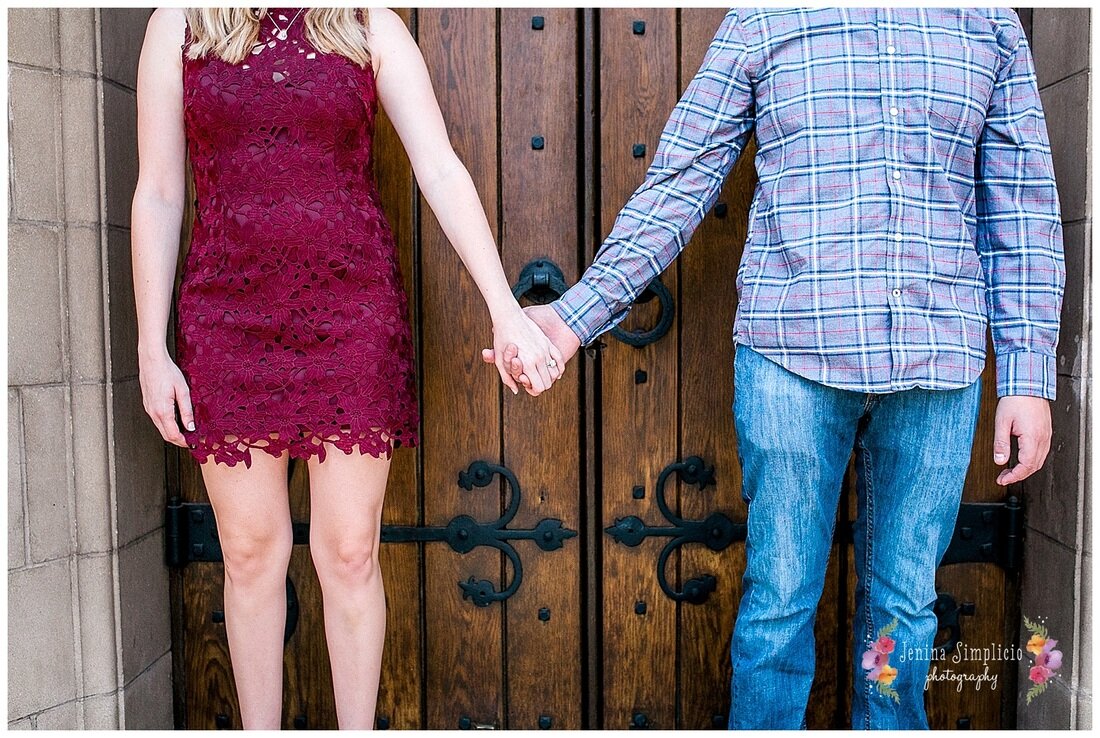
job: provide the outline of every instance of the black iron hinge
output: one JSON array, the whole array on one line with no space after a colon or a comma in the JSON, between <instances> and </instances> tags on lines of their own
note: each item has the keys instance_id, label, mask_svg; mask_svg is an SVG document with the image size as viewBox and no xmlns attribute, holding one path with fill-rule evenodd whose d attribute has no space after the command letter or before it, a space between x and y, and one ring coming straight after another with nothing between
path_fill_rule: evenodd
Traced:
<instances>
[{"instance_id":1,"label":"black iron hinge","mask_svg":"<svg viewBox=\"0 0 1100 738\"><path fill-rule=\"evenodd\" d=\"M1003 502L985 503L978 502L962 503L951 542L939 566L961 563L994 563L1011 572L1018 572L1022 566L1024 527L1024 509L1018 497L1011 496Z\"/></svg>"},{"instance_id":2,"label":"black iron hinge","mask_svg":"<svg viewBox=\"0 0 1100 738\"><path fill-rule=\"evenodd\" d=\"M1018 572L1022 566L1024 530L1024 509L1018 497L1012 496L1001 502L964 502L960 507L952 538L939 566L964 563L994 563L1009 572ZM838 525L837 535L847 543L852 543L852 521L842 521Z\"/></svg>"}]
</instances>

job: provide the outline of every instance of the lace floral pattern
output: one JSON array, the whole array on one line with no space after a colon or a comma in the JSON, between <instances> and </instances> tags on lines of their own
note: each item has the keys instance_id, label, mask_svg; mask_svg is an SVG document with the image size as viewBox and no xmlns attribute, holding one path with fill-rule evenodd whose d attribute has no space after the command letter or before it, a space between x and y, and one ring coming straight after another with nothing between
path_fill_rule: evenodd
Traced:
<instances>
[{"instance_id":1,"label":"lace floral pattern","mask_svg":"<svg viewBox=\"0 0 1100 738\"><path fill-rule=\"evenodd\" d=\"M177 359L191 391L197 429L184 433L194 458L251 466L251 450L325 460L325 440L343 451L388 455L393 445L416 445L418 421L412 337L393 235L382 211L371 167L372 136L377 105L372 71L336 54L323 54L306 40L300 16L281 40L265 17L258 50L236 66L213 57L183 60L185 130L196 190L196 211L191 245L183 266L177 313ZM289 19L297 9L272 9ZM182 49L191 42L189 28Z\"/></svg>"}]
</instances>

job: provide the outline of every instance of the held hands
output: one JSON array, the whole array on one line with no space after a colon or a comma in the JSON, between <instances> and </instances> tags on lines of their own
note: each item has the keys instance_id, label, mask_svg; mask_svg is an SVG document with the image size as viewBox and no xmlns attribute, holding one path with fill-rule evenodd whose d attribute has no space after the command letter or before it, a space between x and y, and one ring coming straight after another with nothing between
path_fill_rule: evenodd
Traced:
<instances>
[{"instance_id":1,"label":"held hands","mask_svg":"<svg viewBox=\"0 0 1100 738\"><path fill-rule=\"evenodd\" d=\"M551 348L550 356L558 365L553 369L547 369L546 362L532 362L527 360L518 342L510 334L494 329L494 349L482 349L482 358L487 363L496 364L504 384L517 393L517 384L522 385L529 395L536 396L547 389L562 376L566 364L576 353L581 345L578 338L550 305L537 305L525 308L522 313L549 344ZM543 376L540 369L550 374L548 383Z\"/></svg>"},{"instance_id":2,"label":"held hands","mask_svg":"<svg viewBox=\"0 0 1100 738\"><path fill-rule=\"evenodd\" d=\"M1050 404L1045 398L1028 396L1005 396L998 401L995 417L994 460L998 466L1008 463L1010 452L1010 440L1012 436L1018 437L1018 463L1013 467L1002 470L995 481L1002 486L1022 481L1042 467L1050 449L1052 431L1051 426Z\"/></svg>"},{"instance_id":3,"label":"held hands","mask_svg":"<svg viewBox=\"0 0 1100 738\"><path fill-rule=\"evenodd\" d=\"M531 396L536 396L550 387L562 375L566 359L551 340L526 311L517 310L504 320L493 322L494 348L482 350L482 358L487 363L495 364L503 383L518 395L517 381L522 374L525 388ZM515 372L512 367L519 367L521 371Z\"/></svg>"}]
</instances>

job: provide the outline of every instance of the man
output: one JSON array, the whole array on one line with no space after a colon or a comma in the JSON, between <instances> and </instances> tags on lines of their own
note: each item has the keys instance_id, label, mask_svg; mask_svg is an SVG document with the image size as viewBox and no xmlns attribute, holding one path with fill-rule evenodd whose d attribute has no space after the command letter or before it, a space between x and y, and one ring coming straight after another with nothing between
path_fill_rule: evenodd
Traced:
<instances>
[{"instance_id":1,"label":"man","mask_svg":"<svg viewBox=\"0 0 1100 738\"><path fill-rule=\"evenodd\" d=\"M956 520L978 413L988 325L993 329L998 398L993 460L1006 465L1012 436L1018 437L1019 463L999 474L998 484L1017 483L1042 466L1049 448L1058 325L1064 281L1060 217L1049 146L1029 48L1016 15L1008 9L855 8L729 11L699 70L666 124L653 163L583 278L552 305L527 309L566 358L621 321L637 295L676 257L710 207L751 132L756 130L758 183L742 262L735 278L740 300L735 322L735 425L748 513L747 566L733 641L730 728L801 728L814 672L813 619L822 589L842 476L854 447L857 460L859 502L854 534L858 581L855 625L853 728L924 728L923 690L936 629L934 578ZM511 361L513 375L525 382L522 365Z\"/></svg>"}]
</instances>

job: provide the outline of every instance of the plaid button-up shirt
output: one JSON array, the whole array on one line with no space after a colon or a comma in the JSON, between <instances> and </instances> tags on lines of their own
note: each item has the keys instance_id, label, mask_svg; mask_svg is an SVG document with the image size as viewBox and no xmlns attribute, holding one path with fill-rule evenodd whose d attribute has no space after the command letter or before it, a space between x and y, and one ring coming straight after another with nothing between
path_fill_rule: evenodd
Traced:
<instances>
[{"instance_id":1,"label":"plaid button-up shirt","mask_svg":"<svg viewBox=\"0 0 1100 738\"><path fill-rule=\"evenodd\" d=\"M992 330L999 395L1030 395L1055 399L1057 337L1064 280L1061 222L1049 144L1029 47L1015 13L1009 9L854 8L729 11L697 72L670 116L645 180L622 209L595 262L553 307L585 344L623 319L637 295L679 254L708 210L753 130L756 134L758 183L750 211L747 241L735 281L740 300L734 323L734 341L754 348L794 372L826 385L865 392L960 388L974 382L985 365L988 325Z\"/></svg>"}]
</instances>

